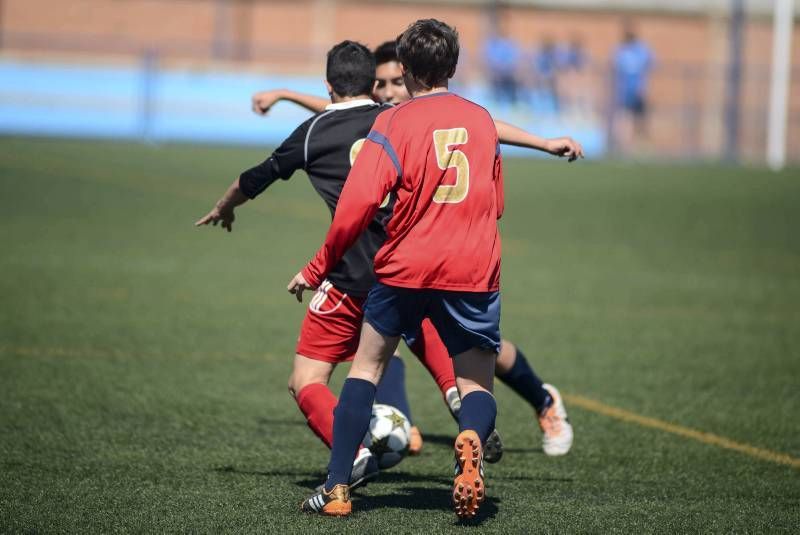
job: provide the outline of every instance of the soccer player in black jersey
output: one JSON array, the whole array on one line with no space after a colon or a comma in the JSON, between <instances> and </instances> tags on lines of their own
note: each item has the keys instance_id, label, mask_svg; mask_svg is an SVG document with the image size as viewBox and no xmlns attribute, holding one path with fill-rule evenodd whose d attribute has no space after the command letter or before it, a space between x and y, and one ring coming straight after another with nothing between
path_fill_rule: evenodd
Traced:
<instances>
[{"instance_id":1,"label":"soccer player in black jersey","mask_svg":"<svg viewBox=\"0 0 800 535\"><path fill-rule=\"evenodd\" d=\"M544 453L553 456L566 454L571 447L573 435L560 394L556 388L543 382L533 370L522 351L510 341L503 339L496 365L496 376L530 404L537 415L538 423L543 434L542 444ZM427 319L418 339L407 341L411 350L431 372L451 412L456 412L460 405L450 359L441 353L445 348ZM404 84L394 41L387 41L375 49L376 79L372 94L374 100L381 103L398 104L411 98ZM569 137L547 139L536 136L502 121L494 120L501 143L535 149L572 160L583 155L581 146ZM263 116L276 103L282 100L290 101L316 112L323 110L327 103L325 99L284 89L258 92L252 96L252 109ZM402 364L400 358L392 358L378 387L377 402L398 406L404 412L409 413L405 392ZM417 427L412 427L411 453L422 448L422 438ZM498 441L491 444L486 454L486 461L496 461L503 452L492 449L503 446Z\"/></svg>"},{"instance_id":2,"label":"soccer player in black jersey","mask_svg":"<svg viewBox=\"0 0 800 535\"><path fill-rule=\"evenodd\" d=\"M219 224L230 232L234 218L234 208L259 195L271 184L280 179L289 179L296 170L303 169L333 215L349 170L377 115L387 107L371 100L375 69L374 57L367 47L351 41L344 41L329 50L326 71L326 85L332 99L325 109L303 123L262 163L244 172L231 185L223 197L209 213L198 221L196 225ZM289 382L289 389L312 430L330 449L333 435L333 414L338 400L326 385L337 363L352 360L357 348L363 315L362 306L367 294L376 281L373 271L374 254L385 240L383 221L391 215L391 204L388 198L368 228L324 281L312 299L303 322ZM367 448L361 448L353 465L351 486L357 486L376 476L378 472L377 462Z\"/></svg>"}]
</instances>

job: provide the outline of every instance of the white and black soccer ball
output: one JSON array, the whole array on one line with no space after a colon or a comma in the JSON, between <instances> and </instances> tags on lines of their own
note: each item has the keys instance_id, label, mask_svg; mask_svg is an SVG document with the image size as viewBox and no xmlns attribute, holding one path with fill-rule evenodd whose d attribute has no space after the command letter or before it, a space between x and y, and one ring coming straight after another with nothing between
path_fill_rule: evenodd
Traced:
<instances>
[{"instance_id":1,"label":"white and black soccer ball","mask_svg":"<svg viewBox=\"0 0 800 535\"><path fill-rule=\"evenodd\" d=\"M410 424L408 418L399 410L392 406L381 404L374 404L372 410L372 415L369 428L364 438L364 445L368 447L376 458L381 469L385 469L395 466L408 454L410 435Z\"/></svg>"}]
</instances>

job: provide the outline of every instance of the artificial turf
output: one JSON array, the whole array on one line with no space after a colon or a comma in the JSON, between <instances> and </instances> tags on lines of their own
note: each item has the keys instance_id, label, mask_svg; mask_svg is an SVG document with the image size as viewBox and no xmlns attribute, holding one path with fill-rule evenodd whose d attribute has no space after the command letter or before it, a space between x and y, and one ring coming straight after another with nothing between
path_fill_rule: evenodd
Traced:
<instances>
[{"instance_id":1,"label":"artificial turf","mask_svg":"<svg viewBox=\"0 0 800 535\"><path fill-rule=\"evenodd\" d=\"M192 146L152 146L114 142L0 138L0 528L0 532L448 532L474 528L458 524L449 504L454 426L430 377L405 351L413 417L426 439L423 455L403 461L357 495L352 518L330 519L300 514L298 504L323 477L328 452L308 428L285 388L303 309L285 290L286 284L316 249L329 223L328 212L301 173L239 210L233 233L193 226L240 171L261 160L264 150ZM503 335L521 346L540 375L568 395L579 395L646 416L722 436L743 443L800 458L800 172L796 168L780 173L737 167L633 165L509 160L506 165L506 214L503 220ZM795 532L800 524L800 470L775 463L567 405L576 435L573 451L562 459L541 454L540 435L530 408L503 386L498 386L498 425L507 446L503 461L487 469L488 498L476 523L486 532ZM344 373L339 370L333 385L338 390Z\"/></svg>"}]
</instances>

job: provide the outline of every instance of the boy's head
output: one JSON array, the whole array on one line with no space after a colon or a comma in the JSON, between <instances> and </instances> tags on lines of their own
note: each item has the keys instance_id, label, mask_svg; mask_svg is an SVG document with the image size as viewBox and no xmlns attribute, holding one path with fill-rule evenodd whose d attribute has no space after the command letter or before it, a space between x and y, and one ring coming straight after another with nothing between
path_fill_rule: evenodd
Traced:
<instances>
[{"instance_id":1,"label":"boy's head","mask_svg":"<svg viewBox=\"0 0 800 535\"><path fill-rule=\"evenodd\" d=\"M326 78L330 91L339 97L367 96L371 94L375 78L375 58L371 51L363 45L353 41L346 40L332 47L327 56Z\"/></svg>"},{"instance_id":2,"label":"boy's head","mask_svg":"<svg viewBox=\"0 0 800 535\"><path fill-rule=\"evenodd\" d=\"M397 104L410 99L410 96L406 88L396 50L396 41L387 41L377 47L374 52L376 64L376 83L373 92L373 98L379 102Z\"/></svg>"},{"instance_id":3,"label":"boy's head","mask_svg":"<svg viewBox=\"0 0 800 535\"><path fill-rule=\"evenodd\" d=\"M442 22L435 19L421 19L410 25L397 39L397 56L407 71L408 76L425 89L446 85L448 79L455 74L459 53L458 35L455 29Z\"/></svg>"}]
</instances>

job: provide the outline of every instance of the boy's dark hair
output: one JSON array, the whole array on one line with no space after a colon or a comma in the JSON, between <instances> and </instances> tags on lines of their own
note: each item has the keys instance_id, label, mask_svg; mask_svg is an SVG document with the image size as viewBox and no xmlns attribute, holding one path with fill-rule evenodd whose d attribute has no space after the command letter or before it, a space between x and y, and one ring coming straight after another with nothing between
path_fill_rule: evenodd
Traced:
<instances>
[{"instance_id":1,"label":"boy's dark hair","mask_svg":"<svg viewBox=\"0 0 800 535\"><path fill-rule=\"evenodd\" d=\"M393 61L395 62L399 62L397 51L397 42L393 40L391 41L387 41L378 46L374 51L376 66Z\"/></svg>"},{"instance_id":2,"label":"boy's dark hair","mask_svg":"<svg viewBox=\"0 0 800 535\"><path fill-rule=\"evenodd\" d=\"M397 39L397 54L401 63L406 67L412 77L426 88L442 85L455 74L459 53L458 33L455 29L442 22L435 19L421 19L410 25Z\"/></svg>"},{"instance_id":3,"label":"boy's dark hair","mask_svg":"<svg viewBox=\"0 0 800 535\"><path fill-rule=\"evenodd\" d=\"M342 97L364 95L370 95L374 84L375 76L375 58L371 51L363 45L353 41L345 40L331 48L327 55L326 78L336 94Z\"/></svg>"}]
</instances>

